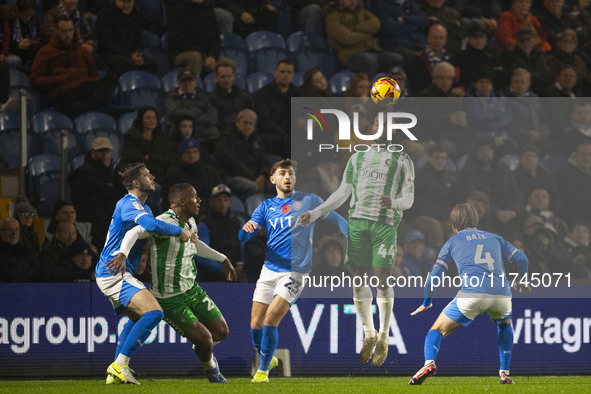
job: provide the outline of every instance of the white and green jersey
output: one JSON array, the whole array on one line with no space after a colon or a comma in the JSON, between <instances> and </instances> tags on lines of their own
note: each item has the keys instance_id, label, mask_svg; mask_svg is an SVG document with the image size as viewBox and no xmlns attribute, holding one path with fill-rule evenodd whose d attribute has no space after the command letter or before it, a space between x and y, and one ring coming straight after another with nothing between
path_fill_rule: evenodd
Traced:
<instances>
[{"instance_id":1,"label":"white and green jersey","mask_svg":"<svg viewBox=\"0 0 591 394\"><path fill-rule=\"evenodd\" d=\"M152 237L150 256L150 262L152 274L152 280L151 293L158 298L168 298L182 294L194 286L197 272L194 259L195 255L222 262L226 259L225 255L216 251L200 240L196 244L190 241L184 242L177 237L161 236L149 232L139 225L127 232L121 243L120 252L127 256L137 239ZM186 229L191 233L196 232L197 226L193 217L186 223L176 215L173 210L168 210L156 218L166 222Z\"/></svg>"},{"instance_id":2,"label":"white and green jersey","mask_svg":"<svg viewBox=\"0 0 591 394\"><path fill-rule=\"evenodd\" d=\"M414 200L414 166L409 156L403 152L389 152L385 150L379 151L373 148L365 152L357 152L351 156L345 169L343 182L352 185L352 195L350 203L349 218L365 219L385 223L389 225L398 224L402 217L402 211L409 208ZM392 209L380 209L379 198L383 195L392 199Z\"/></svg>"}]
</instances>

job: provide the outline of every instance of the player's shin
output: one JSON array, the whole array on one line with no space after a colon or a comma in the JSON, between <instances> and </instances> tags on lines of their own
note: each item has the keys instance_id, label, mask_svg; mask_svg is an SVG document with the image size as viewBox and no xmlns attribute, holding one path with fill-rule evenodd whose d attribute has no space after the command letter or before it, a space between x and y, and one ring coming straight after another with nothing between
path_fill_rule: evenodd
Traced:
<instances>
[{"instance_id":1,"label":"player's shin","mask_svg":"<svg viewBox=\"0 0 591 394\"><path fill-rule=\"evenodd\" d=\"M513 329L511 324L507 324L497 328L498 334L498 343L500 363L500 372L504 372L508 375L510 374L509 372L513 346L514 334Z\"/></svg>"},{"instance_id":2,"label":"player's shin","mask_svg":"<svg viewBox=\"0 0 591 394\"><path fill-rule=\"evenodd\" d=\"M425 338L424 349L425 364L431 361L435 361L440 348L441 342L443 338L443 334L437 330L430 330Z\"/></svg>"},{"instance_id":3,"label":"player's shin","mask_svg":"<svg viewBox=\"0 0 591 394\"><path fill-rule=\"evenodd\" d=\"M391 319L394 301L394 289L390 287L385 286L385 287L377 289L376 303L378 307L380 321L380 325L378 337L380 339L387 338L389 334L390 323Z\"/></svg>"},{"instance_id":4,"label":"player's shin","mask_svg":"<svg viewBox=\"0 0 591 394\"><path fill-rule=\"evenodd\" d=\"M372 311L372 307L373 295L370 288L367 286L362 286L360 287L354 287L354 303L356 307L357 313L364 330L365 338L371 338L375 336L375 330Z\"/></svg>"},{"instance_id":5,"label":"player's shin","mask_svg":"<svg viewBox=\"0 0 591 394\"><path fill-rule=\"evenodd\" d=\"M145 313L134 325L126 339L115 362L117 366L127 365L130 358L134 352L138 350L147 339L156 325L163 319L163 312L160 310L154 310ZM127 360L123 359L124 356Z\"/></svg>"},{"instance_id":6,"label":"player's shin","mask_svg":"<svg viewBox=\"0 0 591 394\"><path fill-rule=\"evenodd\" d=\"M273 356L278 344L278 326L269 326L263 325L263 331L261 345L260 363L259 370L266 372L268 371L273 358Z\"/></svg>"},{"instance_id":7,"label":"player's shin","mask_svg":"<svg viewBox=\"0 0 591 394\"><path fill-rule=\"evenodd\" d=\"M251 328L251 336L252 344L260 354L261 348L261 344L263 333L263 329L255 329Z\"/></svg>"},{"instance_id":8,"label":"player's shin","mask_svg":"<svg viewBox=\"0 0 591 394\"><path fill-rule=\"evenodd\" d=\"M129 334L134 326L135 323L130 319L125 325L118 338L118 340L116 349L115 360L118 357Z\"/></svg>"}]
</instances>

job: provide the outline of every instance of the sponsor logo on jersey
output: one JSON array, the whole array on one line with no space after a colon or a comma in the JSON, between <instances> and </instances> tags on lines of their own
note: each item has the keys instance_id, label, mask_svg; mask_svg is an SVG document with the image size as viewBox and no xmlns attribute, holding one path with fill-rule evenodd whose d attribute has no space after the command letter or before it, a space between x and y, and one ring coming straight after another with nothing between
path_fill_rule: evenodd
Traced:
<instances>
[{"instance_id":1,"label":"sponsor logo on jersey","mask_svg":"<svg viewBox=\"0 0 591 394\"><path fill-rule=\"evenodd\" d=\"M136 209L140 210L144 210L144 208L142 204L140 202L136 201L137 202L133 202L132 204Z\"/></svg>"}]
</instances>

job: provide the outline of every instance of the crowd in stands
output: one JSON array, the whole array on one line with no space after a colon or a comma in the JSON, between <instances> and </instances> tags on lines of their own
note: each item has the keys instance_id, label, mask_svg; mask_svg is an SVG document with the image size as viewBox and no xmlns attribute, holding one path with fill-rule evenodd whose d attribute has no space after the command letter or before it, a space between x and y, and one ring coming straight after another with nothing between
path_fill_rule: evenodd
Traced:
<instances>
[{"instance_id":1,"label":"crowd in stands","mask_svg":"<svg viewBox=\"0 0 591 394\"><path fill-rule=\"evenodd\" d=\"M113 207L124 192L116 173L119 164L144 161L159 185L148 201L156 214L168 208L167 192L175 182L192 183L203 201L199 230L201 239L228 255L239 268L243 282L257 278L265 253L264 231L241 249L234 235L248 217L249 205L275 190L268 180L271 163L291 155L291 97L368 97L371 84L377 76L390 75L399 82L403 97L471 97L471 109L459 111L454 100L445 101L446 116L426 118L427 142L408 148L417 168L415 201L399 229L398 273L425 275L450 232L447 217L454 204L466 201L478 208L481 229L502 234L528 254L532 272L572 272L574 278L591 281L591 99L591 6L588 1L562 0L305 0L171 0L157 1L115 0L102 2L10 0L0 8L0 114L17 112L16 87L26 87L35 103L31 119L44 110L64 113L73 121L72 132L81 116L96 111L110 115L116 127L79 138L81 157L68 173L69 201L56 201L48 228L38 239L32 223L41 209L38 195L14 205L14 218L5 218L0 225L0 282L93 280L92 272L105 239ZM343 162L329 155L303 168L297 184L325 198L339 186ZM323 232L319 225L315 273L343 273L344 239ZM145 97L126 90L122 78L131 71L148 72L156 82ZM210 261L198 260L201 280L222 280L219 269ZM348 75L350 79L343 91L332 76ZM280 41L265 52L262 43L274 37ZM545 107L540 97L562 97ZM26 75L26 82L13 83L16 75ZM301 55L320 54L316 63ZM303 41L290 49L294 36ZM488 126L470 130L470 123ZM10 167L1 156L0 166ZM38 147L33 153L49 153Z\"/></svg>"}]
</instances>

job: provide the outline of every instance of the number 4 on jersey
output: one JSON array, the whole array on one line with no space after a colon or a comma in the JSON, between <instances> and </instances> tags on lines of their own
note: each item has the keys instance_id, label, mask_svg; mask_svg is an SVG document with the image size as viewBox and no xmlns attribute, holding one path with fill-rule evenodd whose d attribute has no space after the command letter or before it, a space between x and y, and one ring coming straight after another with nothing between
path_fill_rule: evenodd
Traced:
<instances>
[{"instance_id":1,"label":"number 4 on jersey","mask_svg":"<svg viewBox=\"0 0 591 394\"><path fill-rule=\"evenodd\" d=\"M489 252L484 252L484 255L483 253L483 249L484 245L482 244L478 244L476 250L474 258L475 263L478 264L487 264L489 270L492 271L494 270L494 259Z\"/></svg>"},{"instance_id":2,"label":"number 4 on jersey","mask_svg":"<svg viewBox=\"0 0 591 394\"><path fill-rule=\"evenodd\" d=\"M387 255L393 257L395 256L395 252L394 245L390 245L390 247L388 251L386 251L385 244L381 244L379 247L378 251L377 253L382 256L383 259L385 259Z\"/></svg>"}]
</instances>

